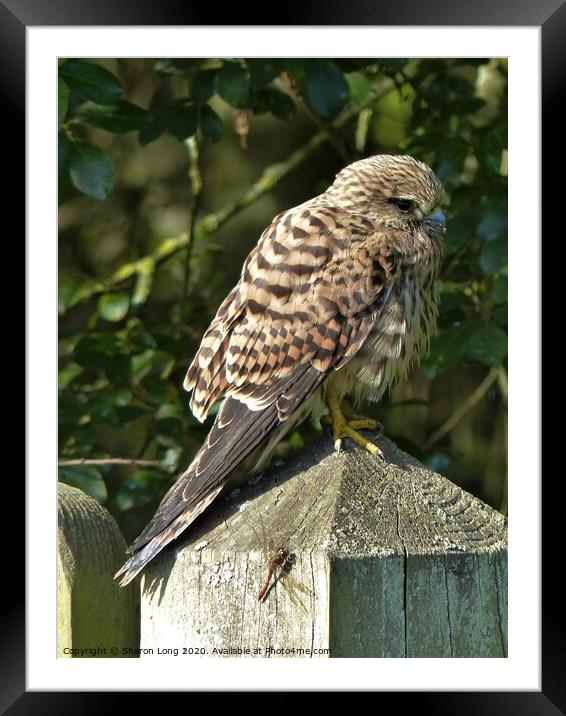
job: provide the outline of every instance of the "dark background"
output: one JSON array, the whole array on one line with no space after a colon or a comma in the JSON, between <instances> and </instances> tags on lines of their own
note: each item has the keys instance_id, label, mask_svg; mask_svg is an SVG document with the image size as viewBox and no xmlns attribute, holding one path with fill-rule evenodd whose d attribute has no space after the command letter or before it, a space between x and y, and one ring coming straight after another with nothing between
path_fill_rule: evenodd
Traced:
<instances>
[{"instance_id":1,"label":"dark background","mask_svg":"<svg viewBox=\"0 0 566 716\"><path fill-rule=\"evenodd\" d=\"M547 140L542 144L543 206L547 211L542 225L549 233L554 228L556 216L554 209L562 203L562 183L556 181L556 165L564 162L564 145L553 140L563 132L563 101L566 72L564 41L566 30L566 4L561 0L543 0L537 4L522 2L480 2L472 4L464 0L434 0L427 4L406 0L388 0L372 5L364 1L350 0L347 4L327 2L322 16L320 6L307 1L287 11L282 5L278 22L299 24L417 25L534 26L541 30L543 131ZM166 25L204 23L213 25L218 21L216 8L191 3L162 0L158 2L101 4L92 0L57 0L48 4L32 0L10 0L11 10L0 6L0 24L4 61L0 66L0 82L5 122L14 128L14 138L4 149L6 160L11 159L12 179L4 188L6 205L24 219L24 164L21 160L25 135L25 25L142 24ZM542 659L543 692L468 693L379 693L380 702L392 706L414 706L425 713L444 714L550 714L563 713L553 703L563 706L566 702L563 676L565 656L563 596L556 586L555 565L560 554L563 517L562 483L558 479L543 493L544 519L543 543L544 549ZM58 713L94 712L120 701L130 706L137 694L52 693L33 693L26 691L25 674L24 566L25 556L21 532L5 555L5 569L14 577L9 597L3 611L3 665L9 665L2 677L2 706L12 714L40 714L49 709ZM226 6L222 23L242 23L241 8ZM4 317L14 335L23 337L23 322L15 314ZM24 482L11 486L11 499L24 505ZM267 7L271 18L257 9L255 18L246 22L269 23L272 19L272 7ZM13 352L5 352L3 366L7 374L15 369ZM13 242L6 247L7 258L15 258L16 248L21 258L24 246ZM142 693L145 706L152 699L162 704L162 694ZM555 440L547 422L547 444L553 444ZM552 285L552 275L547 266L547 285ZM562 264L553 261L554 270L560 270ZM21 381L13 380L11 385L20 387ZM24 524L22 506L20 524Z\"/></svg>"}]
</instances>

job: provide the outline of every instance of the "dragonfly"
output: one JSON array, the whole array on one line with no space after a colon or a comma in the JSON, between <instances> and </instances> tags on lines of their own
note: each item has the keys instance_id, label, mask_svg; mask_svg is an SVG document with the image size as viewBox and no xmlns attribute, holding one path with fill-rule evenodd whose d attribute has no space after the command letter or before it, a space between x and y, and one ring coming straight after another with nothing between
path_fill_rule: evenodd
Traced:
<instances>
[{"instance_id":1,"label":"dragonfly","mask_svg":"<svg viewBox=\"0 0 566 716\"><path fill-rule=\"evenodd\" d=\"M279 546L275 547L273 540L268 538L264 523L260 516L260 535L252 524L252 528L267 562L267 574L258 593L258 601L265 602L274 586L279 583L285 590L291 602L307 611L306 607L298 593L311 597L315 594L305 585L289 576L291 570L296 560L296 556L290 551L285 539Z\"/></svg>"},{"instance_id":2,"label":"dragonfly","mask_svg":"<svg viewBox=\"0 0 566 716\"><path fill-rule=\"evenodd\" d=\"M268 565L268 572L263 584L258 595L258 600L263 602L270 586L272 578L277 572L278 568L283 568L291 555L287 549L287 548L281 546L276 549L274 554L269 558Z\"/></svg>"}]
</instances>

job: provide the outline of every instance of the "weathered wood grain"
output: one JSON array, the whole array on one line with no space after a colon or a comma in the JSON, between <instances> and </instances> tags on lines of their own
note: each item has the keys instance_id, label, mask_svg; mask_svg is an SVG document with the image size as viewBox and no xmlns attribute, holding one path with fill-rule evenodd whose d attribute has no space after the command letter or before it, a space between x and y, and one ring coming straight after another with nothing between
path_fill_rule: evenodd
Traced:
<instances>
[{"instance_id":1,"label":"weathered wood grain","mask_svg":"<svg viewBox=\"0 0 566 716\"><path fill-rule=\"evenodd\" d=\"M113 579L113 575L123 561L126 543L114 519L97 501L80 490L59 482L58 492L58 655L62 657L116 657L133 656L139 645L139 588L137 584L121 589Z\"/></svg>"},{"instance_id":2,"label":"weathered wood grain","mask_svg":"<svg viewBox=\"0 0 566 716\"><path fill-rule=\"evenodd\" d=\"M412 657L501 657L507 654L507 531L505 518L440 475L434 473L383 438L377 438L385 453L384 462L355 445L335 454L330 439L324 439L250 482L221 502L192 527L188 536L168 549L150 565L144 577L142 599L141 646L150 653L169 648L187 649L198 653L255 656ZM276 546L286 544L296 560L289 575L304 588L291 598L281 582L272 587L263 604L256 598L267 571L267 561L261 549L263 527Z\"/></svg>"}]
</instances>

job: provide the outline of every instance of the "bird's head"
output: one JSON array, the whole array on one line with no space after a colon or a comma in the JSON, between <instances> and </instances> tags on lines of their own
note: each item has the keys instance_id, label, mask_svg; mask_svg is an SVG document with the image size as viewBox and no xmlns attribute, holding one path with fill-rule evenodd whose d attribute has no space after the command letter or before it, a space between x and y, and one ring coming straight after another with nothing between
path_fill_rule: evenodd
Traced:
<instances>
[{"instance_id":1,"label":"bird's head","mask_svg":"<svg viewBox=\"0 0 566 716\"><path fill-rule=\"evenodd\" d=\"M338 173L334 182L326 193L333 203L347 210L375 218L388 225L403 228L418 222L428 221L442 229L444 225L444 216L438 207L444 193L443 186L429 166L407 155L376 155L350 164Z\"/></svg>"}]
</instances>

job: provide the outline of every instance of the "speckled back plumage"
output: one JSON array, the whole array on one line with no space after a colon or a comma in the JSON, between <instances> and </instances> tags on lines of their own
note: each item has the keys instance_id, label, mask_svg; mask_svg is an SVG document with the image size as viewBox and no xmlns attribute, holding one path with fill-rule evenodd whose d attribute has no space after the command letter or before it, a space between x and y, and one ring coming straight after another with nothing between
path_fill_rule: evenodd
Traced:
<instances>
[{"instance_id":1,"label":"speckled back plumage","mask_svg":"<svg viewBox=\"0 0 566 716\"><path fill-rule=\"evenodd\" d=\"M441 259L443 225L427 218L440 202L443 187L429 167L411 157L379 155L353 163L340 172L332 186L321 195L276 216L246 260L238 284L224 300L205 335L185 378L185 388L192 393L190 406L196 417L203 421L215 401L224 400L204 445L189 467L165 497L152 521L129 549L133 555L120 571L123 585L132 579L164 546L188 526L221 492L231 472L271 435L271 445L310 410L321 408L324 389L331 383L337 394L378 399L392 382L402 378L427 345L436 321L438 296L435 282Z\"/></svg>"}]
</instances>

